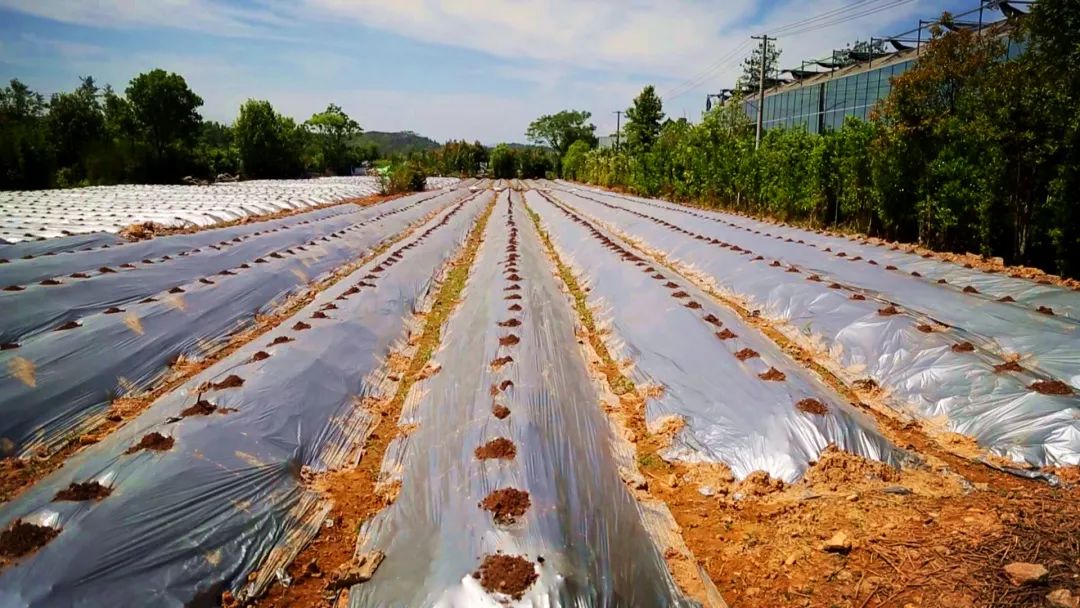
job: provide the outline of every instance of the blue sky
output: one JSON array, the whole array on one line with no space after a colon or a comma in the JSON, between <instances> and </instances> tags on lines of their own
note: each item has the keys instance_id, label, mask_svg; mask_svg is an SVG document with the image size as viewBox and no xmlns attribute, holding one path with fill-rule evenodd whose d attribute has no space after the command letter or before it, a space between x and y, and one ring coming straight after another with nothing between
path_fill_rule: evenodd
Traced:
<instances>
[{"instance_id":1,"label":"blue sky","mask_svg":"<svg viewBox=\"0 0 1080 608\"><path fill-rule=\"evenodd\" d=\"M0 80L16 78L45 93L76 87L79 76L90 75L121 90L137 73L159 67L182 74L205 101L203 117L230 122L245 98L269 99L278 110L302 120L334 101L370 130L413 130L441 141L456 137L485 142L523 141L527 124L537 116L567 108L590 110L602 134L614 130L613 110L625 108L644 84L656 84L670 116L698 119L706 92L732 86L752 33L770 31L840 8L868 13L859 18L780 38L783 68L856 40L908 29L920 18L979 5L973 0L479 0L0 0Z\"/></svg>"}]
</instances>

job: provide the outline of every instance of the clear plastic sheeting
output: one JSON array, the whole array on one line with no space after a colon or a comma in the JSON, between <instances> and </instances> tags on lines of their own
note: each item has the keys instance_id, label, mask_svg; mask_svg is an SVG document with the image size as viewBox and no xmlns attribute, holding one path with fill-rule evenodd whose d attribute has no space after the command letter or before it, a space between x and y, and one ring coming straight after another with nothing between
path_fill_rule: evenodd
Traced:
<instances>
[{"instance_id":1,"label":"clear plastic sheeting","mask_svg":"<svg viewBox=\"0 0 1080 608\"><path fill-rule=\"evenodd\" d=\"M313 211L279 219L206 230L188 234L180 234L133 242L125 242L118 245L103 245L88 251L77 251L17 260L0 266L0 298L16 293L10 286L18 286L28 289L32 285L48 279L72 280L69 275L79 272L93 276L101 273L102 268L120 271L129 270L122 265L144 265L146 260L156 263L165 259L195 253L211 246L221 248L221 243L232 244L235 238L245 240L270 233L277 234L308 222L315 222L359 212L360 207L348 204Z\"/></svg>"},{"instance_id":2,"label":"clear plastic sheeting","mask_svg":"<svg viewBox=\"0 0 1080 608\"><path fill-rule=\"evenodd\" d=\"M0 260L11 260L42 255L54 255L58 253L94 248L104 245L116 245L122 243L123 239L113 234L101 232L83 234L46 239L32 240L9 244L0 244Z\"/></svg>"},{"instance_id":3,"label":"clear plastic sheeting","mask_svg":"<svg viewBox=\"0 0 1080 608\"><path fill-rule=\"evenodd\" d=\"M304 180L261 180L221 183L203 186L137 185L101 186L74 189L0 192L0 239L10 242L91 232L116 232L133 223L153 222L168 226L204 226L254 215L316 207L346 199L373 195L381 191L380 179L372 175ZM457 178L430 178L429 188L443 188L457 183Z\"/></svg>"},{"instance_id":4,"label":"clear plastic sheeting","mask_svg":"<svg viewBox=\"0 0 1080 608\"><path fill-rule=\"evenodd\" d=\"M557 286L539 240L519 203L510 215L506 191L500 195L463 298L444 330L443 346L434 356L443 369L413 389L399 424L416 425L416 430L390 448L381 483L402 482L396 501L361 530L361 551L380 550L386 554L372 581L351 588L350 606L435 606L452 607L501 606L681 606L689 603L677 593L662 557L646 531L639 508L622 483L611 453L611 433L575 337L575 320L567 299ZM518 598L487 592L473 575L486 556L500 552L532 562L536 578ZM510 523L495 523L492 513L478 506L493 490L509 488L528 492L529 506ZM479 459L473 451L496 437L511 440L517 452L512 459ZM507 407L509 414L501 419L492 412L495 404Z\"/></svg>"},{"instance_id":5,"label":"clear plastic sheeting","mask_svg":"<svg viewBox=\"0 0 1080 608\"><path fill-rule=\"evenodd\" d=\"M1080 401L1075 391L1062 395L1034 389L1055 376L1075 385L1080 384L1080 353L1076 323L940 288L917 279L870 266L863 268L842 257L829 257L813 248L791 249L793 244L710 222L695 221L680 213L636 206L630 210L605 199L556 191L557 198L648 250L657 251L684 267L686 273L737 299L777 324L788 336L827 356L840 374L851 380L870 378L889 393L892 405L932 425L974 437L982 447L1015 462L1033 466L1080 464ZM1003 352L1023 355L1011 365L1002 356Z\"/></svg>"},{"instance_id":6,"label":"clear plastic sheeting","mask_svg":"<svg viewBox=\"0 0 1080 608\"><path fill-rule=\"evenodd\" d=\"M387 382L381 365L393 345L404 338L408 315L433 286L434 272L451 259L484 204L475 199L451 207L429 223L426 229L333 286L280 327L230 355L158 401L131 423L70 459L63 467L0 509L0 528L19 518L52 524L61 532L37 552L0 572L0 604L6 608L68 606L111 608L126 605L183 607L217 605L225 589L244 599L251 585L265 585L284 564L280 558L298 550L298 530L316 530L327 510L301 482L301 470L344 465L354 441L362 442L371 425L361 400L391 395L395 385ZM58 502L52 498L71 483L94 480L112 489L111 495L98 501ZM150 433L159 433L171 442L164 451L129 451ZM211 413L184 412L202 400L218 409Z\"/></svg>"},{"instance_id":7,"label":"clear plastic sheeting","mask_svg":"<svg viewBox=\"0 0 1080 608\"><path fill-rule=\"evenodd\" d=\"M24 455L53 449L84 429L100 422L112 397L149 386L179 355L197 359L232 333L242 329L289 294L327 275L344 264L358 259L425 216L465 197L448 193L428 201L403 201L382 209L383 213L336 239L319 240L293 255L263 258L265 263L251 263L244 269L234 267L232 276L210 275L209 284L200 280L154 294L153 301L126 305L118 312L101 312L82 318L80 327L42 334L16 349L0 352L0 370L25 369L32 375L9 373L0 379L0 442L7 451ZM138 281L131 288L140 289Z\"/></svg>"},{"instance_id":8,"label":"clear plastic sheeting","mask_svg":"<svg viewBox=\"0 0 1080 608\"><path fill-rule=\"evenodd\" d=\"M540 216L563 261L572 267L588 290L589 303L611 331L608 346L616 360L632 360L631 376L637 385L660 387L662 394L646 402L646 419L651 431L658 432L665 418L675 416L684 424L664 457L696 462L719 462L728 466L739 480L758 470L789 483L797 481L829 444L866 458L898 464L902 454L877 432L875 423L785 355L775 344L677 274L643 259L627 259L600 240L611 236L551 203L535 191L526 193L526 203Z\"/></svg>"},{"instance_id":9,"label":"clear plastic sheeting","mask_svg":"<svg viewBox=\"0 0 1080 608\"><path fill-rule=\"evenodd\" d=\"M20 342L34 334L55 329L67 322L137 301L151 295L197 280L220 281L231 275L219 273L238 273L291 256L303 259L314 258L336 240L344 239L361 230L375 218L385 218L425 202L448 204L469 195L467 191L405 197L383 204L360 208L346 206L351 211L314 219L298 216L291 222L199 247L184 250L164 258L140 259L129 268L114 265L79 273L42 284L33 284L20 291L0 292L0 309L6 311L0 323L0 343ZM300 265L301 278L311 274ZM5 274L0 269L0 281Z\"/></svg>"},{"instance_id":10,"label":"clear plastic sheeting","mask_svg":"<svg viewBox=\"0 0 1080 608\"><path fill-rule=\"evenodd\" d=\"M1015 305L1031 309L1048 308L1056 315L1067 317L1073 320L1080 320L1080 291L1070 289L1000 272L988 272L902 250L898 245L887 246L852 237L835 236L784 225L779 225L728 213L687 208L663 201L626 196L616 196L626 200L660 208L669 209L710 221L722 221L742 228L787 238L799 239L820 249L828 247L837 252L845 252L847 257L862 256L867 262L873 258L880 266L896 266L896 272L921 275L924 280L948 288L959 290L969 286L992 299L1012 298ZM593 195L613 196L593 189Z\"/></svg>"}]
</instances>

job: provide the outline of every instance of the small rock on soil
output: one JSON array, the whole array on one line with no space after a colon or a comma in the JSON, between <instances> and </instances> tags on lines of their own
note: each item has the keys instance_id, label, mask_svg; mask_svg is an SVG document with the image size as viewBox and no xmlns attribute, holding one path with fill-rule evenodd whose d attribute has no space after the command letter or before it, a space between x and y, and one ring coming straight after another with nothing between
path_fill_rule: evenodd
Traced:
<instances>
[{"instance_id":1,"label":"small rock on soil","mask_svg":"<svg viewBox=\"0 0 1080 608\"><path fill-rule=\"evenodd\" d=\"M328 589L335 590L350 587L370 580L385 557L381 551L372 551L364 554L338 569L332 576L328 584Z\"/></svg>"},{"instance_id":2,"label":"small rock on soil","mask_svg":"<svg viewBox=\"0 0 1080 608\"><path fill-rule=\"evenodd\" d=\"M1046 582L1048 575L1048 570L1040 564L1027 563L1023 562L1014 562L1004 566L1004 572L1014 586L1036 585Z\"/></svg>"}]
</instances>

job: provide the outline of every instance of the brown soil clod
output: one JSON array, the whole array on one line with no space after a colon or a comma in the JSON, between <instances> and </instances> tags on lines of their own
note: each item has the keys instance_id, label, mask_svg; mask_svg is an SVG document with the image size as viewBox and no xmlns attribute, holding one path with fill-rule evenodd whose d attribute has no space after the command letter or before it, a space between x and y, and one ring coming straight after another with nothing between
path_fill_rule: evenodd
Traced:
<instances>
[{"instance_id":1,"label":"brown soil clod","mask_svg":"<svg viewBox=\"0 0 1080 608\"><path fill-rule=\"evenodd\" d=\"M806 413L822 416L828 412L827 406L819 400L812 398L804 398L796 403L796 408Z\"/></svg>"},{"instance_id":2,"label":"brown soil clod","mask_svg":"<svg viewBox=\"0 0 1080 608\"><path fill-rule=\"evenodd\" d=\"M974 294L978 294L979 292L975 287L968 285L963 288L963 293Z\"/></svg>"},{"instance_id":3,"label":"brown soil clod","mask_svg":"<svg viewBox=\"0 0 1080 608\"><path fill-rule=\"evenodd\" d=\"M184 293L184 290L180 287L174 287L170 289L169 288L168 293L175 294L180 293Z\"/></svg>"},{"instance_id":4,"label":"brown soil clod","mask_svg":"<svg viewBox=\"0 0 1080 608\"><path fill-rule=\"evenodd\" d=\"M0 534L0 556L11 558L18 558L29 554L45 545L59 534L60 530L46 526L41 526L16 519L11 525Z\"/></svg>"},{"instance_id":5,"label":"brown soil clod","mask_svg":"<svg viewBox=\"0 0 1080 608\"><path fill-rule=\"evenodd\" d=\"M511 334L499 338L499 346L510 346L518 344L521 340L515 335Z\"/></svg>"},{"instance_id":6,"label":"brown soil clod","mask_svg":"<svg viewBox=\"0 0 1080 608\"><path fill-rule=\"evenodd\" d=\"M495 359L491 361L490 365L493 370L497 370L508 364L513 362L513 358L509 356L503 356Z\"/></svg>"},{"instance_id":7,"label":"brown soil clod","mask_svg":"<svg viewBox=\"0 0 1080 608\"><path fill-rule=\"evenodd\" d=\"M135 445L126 450L125 454L133 454L143 450L156 451L167 451L171 449L175 442L174 438L160 434L162 433L153 432L142 437L142 439Z\"/></svg>"},{"instance_id":8,"label":"brown soil clod","mask_svg":"<svg viewBox=\"0 0 1080 608\"><path fill-rule=\"evenodd\" d=\"M529 493L515 488L503 488L490 493L479 505L482 509L492 512L494 521L498 524L505 525L512 524L528 510L531 505Z\"/></svg>"},{"instance_id":9,"label":"brown soil clod","mask_svg":"<svg viewBox=\"0 0 1080 608\"><path fill-rule=\"evenodd\" d=\"M732 339L737 337L737 334L726 328L714 334L721 340L725 340Z\"/></svg>"},{"instance_id":10,"label":"brown soil clod","mask_svg":"<svg viewBox=\"0 0 1080 608\"><path fill-rule=\"evenodd\" d=\"M210 384L210 388L217 390L221 390L235 388L242 386L244 384L244 380L235 374L231 374L223 380L219 382Z\"/></svg>"},{"instance_id":11,"label":"brown soil clod","mask_svg":"<svg viewBox=\"0 0 1080 608\"><path fill-rule=\"evenodd\" d=\"M1005 363L994 365L994 373L1015 372L1025 372L1024 368L1014 361L1007 361Z\"/></svg>"},{"instance_id":12,"label":"brown soil clod","mask_svg":"<svg viewBox=\"0 0 1080 608\"><path fill-rule=\"evenodd\" d=\"M692 300L686 304L685 307L692 309L698 309L703 308L701 304L695 301Z\"/></svg>"},{"instance_id":13,"label":"brown soil clod","mask_svg":"<svg viewBox=\"0 0 1080 608\"><path fill-rule=\"evenodd\" d=\"M77 321L69 321L57 327L54 331L64 331L73 329L77 328L81 326Z\"/></svg>"},{"instance_id":14,"label":"brown soil clod","mask_svg":"<svg viewBox=\"0 0 1080 608\"><path fill-rule=\"evenodd\" d=\"M317 311L312 314L311 318L316 319L328 319L330 318L325 312L321 311Z\"/></svg>"},{"instance_id":15,"label":"brown soil clod","mask_svg":"<svg viewBox=\"0 0 1080 608\"><path fill-rule=\"evenodd\" d=\"M864 295L856 293L856 294L851 294L850 299L856 301L863 301L867 299Z\"/></svg>"},{"instance_id":16,"label":"brown soil clod","mask_svg":"<svg viewBox=\"0 0 1080 608\"><path fill-rule=\"evenodd\" d=\"M678 288L678 286L675 282L668 281L668 282L664 284L664 287L672 289Z\"/></svg>"},{"instance_id":17,"label":"brown soil clod","mask_svg":"<svg viewBox=\"0 0 1080 608\"><path fill-rule=\"evenodd\" d=\"M256 362L264 360L270 357L269 353L262 351L258 351L252 355L251 360L252 362Z\"/></svg>"},{"instance_id":18,"label":"brown soil clod","mask_svg":"<svg viewBox=\"0 0 1080 608\"><path fill-rule=\"evenodd\" d=\"M783 381L786 379L786 375L782 372L771 366L767 371L759 374L758 376L761 380L768 381Z\"/></svg>"},{"instance_id":19,"label":"brown soil clod","mask_svg":"<svg viewBox=\"0 0 1080 608\"><path fill-rule=\"evenodd\" d=\"M104 314L116 314L124 312L124 310L120 308L116 307L110 307L103 311Z\"/></svg>"},{"instance_id":20,"label":"brown soil clod","mask_svg":"<svg viewBox=\"0 0 1080 608\"><path fill-rule=\"evenodd\" d=\"M671 294L672 297L678 299L685 298L690 297L688 296L690 295L683 291L679 291Z\"/></svg>"},{"instance_id":21,"label":"brown soil clod","mask_svg":"<svg viewBox=\"0 0 1080 608\"><path fill-rule=\"evenodd\" d=\"M1051 316L1055 314L1052 308L1047 306L1038 306L1036 310L1040 313Z\"/></svg>"},{"instance_id":22,"label":"brown soil clod","mask_svg":"<svg viewBox=\"0 0 1080 608\"><path fill-rule=\"evenodd\" d=\"M1034 382L1029 388L1032 390L1041 394L1052 395L1071 395L1074 391L1069 385L1059 380L1043 380Z\"/></svg>"},{"instance_id":23,"label":"brown soil clod","mask_svg":"<svg viewBox=\"0 0 1080 608\"><path fill-rule=\"evenodd\" d=\"M479 569L473 573L473 577L479 580L482 587L490 593L499 593L507 595L516 600L521 599L530 586L537 580L538 576L533 563L522 557L499 554L485 556Z\"/></svg>"},{"instance_id":24,"label":"brown soil clod","mask_svg":"<svg viewBox=\"0 0 1080 608\"><path fill-rule=\"evenodd\" d=\"M476 458L480 460L497 459L511 460L515 458L516 454L516 446L511 440L501 437L489 441L476 449L474 453Z\"/></svg>"},{"instance_id":25,"label":"brown soil clod","mask_svg":"<svg viewBox=\"0 0 1080 608\"><path fill-rule=\"evenodd\" d=\"M327 585L328 590L334 591L346 588L369 581L386 556L380 551L372 551L355 558L335 571Z\"/></svg>"},{"instance_id":26,"label":"brown soil clod","mask_svg":"<svg viewBox=\"0 0 1080 608\"><path fill-rule=\"evenodd\" d=\"M268 346L273 346L287 343L293 341L293 339L286 336L279 336L272 341Z\"/></svg>"},{"instance_id":27,"label":"brown soil clod","mask_svg":"<svg viewBox=\"0 0 1080 608\"><path fill-rule=\"evenodd\" d=\"M1013 297L1007 295L1002 297L997 300L998 302L1007 303L1012 303L1016 301Z\"/></svg>"},{"instance_id":28,"label":"brown soil clod","mask_svg":"<svg viewBox=\"0 0 1080 608\"><path fill-rule=\"evenodd\" d=\"M900 312L894 305L890 305L885 307L878 310L878 314L881 316L891 316L900 314Z\"/></svg>"},{"instance_id":29,"label":"brown soil clod","mask_svg":"<svg viewBox=\"0 0 1080 608\"><path fill-rule=\"evenodd\" d=\"M970 342L964 341L959 343L951 345L952 352L960 353L967 352L973 352L975 349L974 345Z\"/></svg>"},{"instance_id":30,"label":"brown soil clod","mask_svg":"<svg viewBox=\"0 0 1080 608\"><path fill-rule=\"evenodd\" d=\"M722 324L718 318L714 315L710 313L704 317L704 320L709 323L717 326L721 326Z\"/></svg>"},{"instance_id":31,"label":"brown soil clod","mask_svg":"<svg viewBox=\"0 0 1080 608\"><path fill-rule=\"evenodd\" d=\"M308 324L301 321L299 321L291 327L295 331L303 331L311 328L311 325Z\"/></svg>"},{"instance_id":32,"label":"brown soil clod","mask_svg":"<svg viewBox=\"0 0 1080 608\"><path fill-rule=\"evenodd\" d=\"M51 286L60 285L62 282L57 279L47 279L40 282L40 285L47 286Z\"/></svg>"},{"instance_id":33,"label":"brown soil clod","mask_svg":"<svg viewBox=\"0 0 1080 608\"><path fill-rule=\"evenodd\" d=\"M512 312L518 312L522 310L522 307L518 304L514 304L509 307L508 310Z\"/></svg>"},{"instance_id":34,"label":"brown soil clod","mask_svg":"<svg viewBox=\"0 0 1080 608\"><path fill-rule=\"evenodd\" d=\"M9 342L7 343L0 344L0 350L11 350L19 348L20 344L16 342Z\"/></svg>"},{"instance_id":35,"label":"brown soil clod","mask_svg":"<svg viewBox=\"0 0 1080 608\"><path fill-rule=\"evenodd\" d=\"M918 331L925 333L933 333L934 329L931 325L923 323L917 326Z\"/></svg>"},{"instance_id":36,"label":"brown soil clod","mask_svg":"<svg viewBox=\"0 0 1080 608\"><path fill-rule=\"evenodd\" d=\"M67 488L60 491L54 497L53 501L69 501L73 502L90 501L96 501L109 496L113 490L109 487L105 486L96 481L82 482L72 482Z\"/></svg>"},{"instance_id":37,"label":"brown soil clod","mask_svg":"<svg viewBox=\"0 0 1080 608\"><path fill-rule=\"evenodd\" d=\"M516 327L521 325L521 321L517 319L509 319L496 324L500 327Z\"/></svg>"},{"instance_id":38,"label":"brown soil clod","mask_svg":"<svg viewBox=\"0 0 1080 608\"><path fill-rule=\"evenodd\" d=\"M735 353L735 357L741 361L745 361L749 359L755 358L759 356L759 353L749 348L743 348Z\"/></svg>"},{"instance_id":39,"label":"brown soil clod","mask_svg":"<svg viewBox=\"0 0 1080 608\"><path fill-rule=\"evenodd\" d=\"M210 415L218 410L217 406L205 400L199 400L197 403L183 410L180 414L181 418Z\"/></svg>"},{"instance_id":40,"label":"brown soil clod","mask_svg":"<svg viewBox=\"0 0 1080 608\"><path fill-rule=\"evenodd\" d=\"M492 414L498 419L502 420L506 418L510 415L511 411L509 408L504 405L500 404L495 404L492 409Z\"/></svg>"}]
</instances>

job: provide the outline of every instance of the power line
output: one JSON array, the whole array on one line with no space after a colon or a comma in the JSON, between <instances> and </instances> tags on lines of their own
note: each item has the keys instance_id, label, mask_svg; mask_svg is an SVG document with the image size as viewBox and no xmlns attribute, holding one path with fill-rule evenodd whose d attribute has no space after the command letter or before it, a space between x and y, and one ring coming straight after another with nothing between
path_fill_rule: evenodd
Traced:
<instances>
[{"instance_id":1,"label":"power line","mask_svg":"<svg viewBox=\"0 0 1080 608\"><path fill-rule=\"evenodd\" d=\"M827 28L852 21L917 1L915 0L895 0L891 3L886 5L874 7L868 7L863 10L852 13L841 15L829 20L818 22L804 24L803 26L779 31L778 35L789 37Z\"/></svg>"},{"instance_id":2,"label":"power line","mask_svg":"<svg viewBox=\"0 0 1080 608\"><path fill-rule=\"evenodd\" d=\"M747 48L751 46L751 42L745 41L736 47L696 76L672 88L667 92L661 96L665 101L673 100L691 91L708 80L720 71L730 66L734 63L742 60L742 54Z\"/></svg>"}]
</instances>

